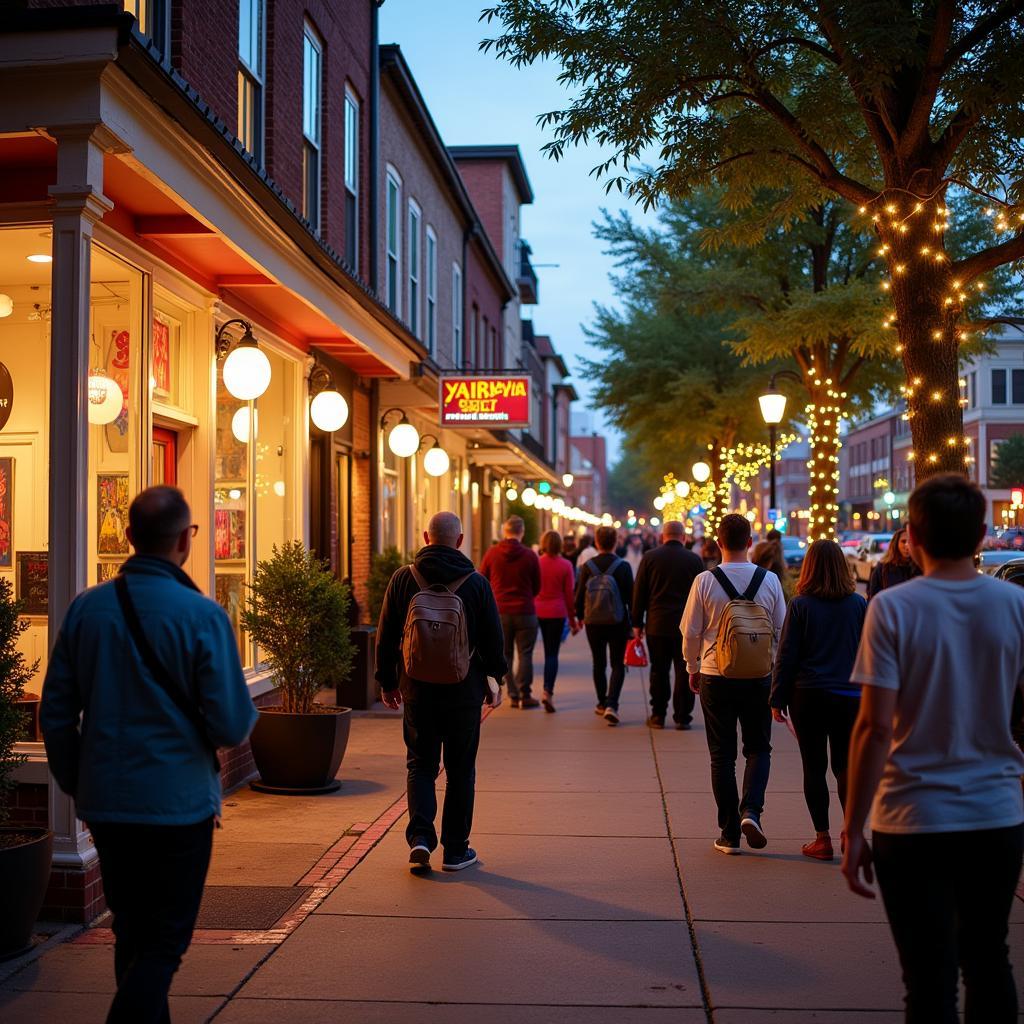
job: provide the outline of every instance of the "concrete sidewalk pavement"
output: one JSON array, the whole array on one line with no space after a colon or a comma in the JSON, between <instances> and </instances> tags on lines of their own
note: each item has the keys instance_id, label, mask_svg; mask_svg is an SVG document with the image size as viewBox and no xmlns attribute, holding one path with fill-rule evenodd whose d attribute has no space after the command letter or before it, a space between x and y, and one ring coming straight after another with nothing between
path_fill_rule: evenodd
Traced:
<instances>
[{"instance_id":1,"label":"concrete sidewalk pavement","mask_svg":"<svg viewBox=\"0 0 1024 1024\"><path fill-rule=\"evenodd\" d=\"M356 720L339 795L291 801L243 791L228 799L225 831L219 835L202 927L174 985L175 1021L214 1019L225 1024L334 1021L371 1024L587 1023L591 1024L742 1024L823 1022L887 1024L901 1020L902 993L895 953L879 901L860 900L847 891L837 866L808 861L798 850L812 834L803 800L796 742L779 726L765 817L767 850L728 859L711 849L716 830L704 730L651 732L645 727L646 705L636 670L628 678L620 726L612 729L594 715L587 645L578 637L565 646L554 715L501 708L483 727L474 836L481 864L461 873L414 877L407 872L403 808L404 758L398 722L376 717ZM55 949L0 984L0 1019L45 1021L74 1013L75 1022L101 1021L113 986L109 934L99 930ZM1024 978L1024 902L1016 901L1010 940L1019 982Z\"/></svg>"}]
</instances>

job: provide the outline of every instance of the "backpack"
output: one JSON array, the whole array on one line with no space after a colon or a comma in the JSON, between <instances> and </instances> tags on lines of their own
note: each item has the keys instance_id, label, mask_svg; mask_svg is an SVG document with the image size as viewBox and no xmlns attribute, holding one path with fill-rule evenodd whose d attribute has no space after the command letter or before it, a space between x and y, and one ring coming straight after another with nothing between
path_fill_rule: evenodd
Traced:
<instances>
[{"instance_id":1,"label":"backpack","mask_svg":"<svg viewBox=\"0 0 1024 1024\"><path fill-rule=\"evenodd\" d=\"M774 626L769 610L753 601L767 572L762 566L757 568L746 591L740 595L724 571L717 567L711 571L729 598L729 603L723 611L717 638L712 647L717 647L716 656L719 674L727 678L759 679L771 675Z\"/></svg>"},{"instance_id":2,"label":"backpack","mask_svg":"<svg viewBox=\"0 0 1024 1024\"><path fill-rule=\"evenodd\" d=\"M613 575L615 570L622 560L616 557L606 570L602 571L595 565L591 565L591 574L586 583L584 615L584 622L589 625L617 625L623 623L625 616L625 608L618 585Z\"/></svg>"},{"instance_id":3,"label":"backpack","mask_svg":"<svg viewBox=\"0 0 1024 1024\"><path fill-rule=\"evenodd\" d=\"M455 592L473 573L469 573L448 584L430 584L413 565L409 568L419 589L410 601L403 630L402 655L406 676L420 682L443 684L459 684L468 676L472 653L469 644L464 605Z\"/></svg>"}]
</instances>

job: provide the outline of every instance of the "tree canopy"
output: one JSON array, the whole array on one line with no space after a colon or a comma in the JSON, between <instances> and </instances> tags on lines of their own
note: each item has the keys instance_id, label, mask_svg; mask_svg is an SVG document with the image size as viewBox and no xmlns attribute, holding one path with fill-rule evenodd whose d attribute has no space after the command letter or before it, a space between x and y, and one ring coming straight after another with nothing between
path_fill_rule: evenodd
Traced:
<instances>
[{"instance_id":1,"label":"tree canopy","mask_svg":"<svg viewBox=\"0 0 1024 1024\"><path fill-rule=\"evenodd\" d=\"M1011 488L1024 486L1024 434L1018 434L1000 443L997 449L997 455L989 476L989 481L992 486L1004 488Z\"/></svg>"}]
</instances>

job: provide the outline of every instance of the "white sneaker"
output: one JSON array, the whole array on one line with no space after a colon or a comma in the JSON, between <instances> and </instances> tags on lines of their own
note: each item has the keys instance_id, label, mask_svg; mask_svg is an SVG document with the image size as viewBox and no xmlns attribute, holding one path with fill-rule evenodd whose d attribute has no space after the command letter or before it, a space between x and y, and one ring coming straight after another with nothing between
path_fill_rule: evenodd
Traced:
<instances>
[{"instance_id":1,"label":"white sneaker","mask_svg":"<svg viewBox=\"0 0 1024 1024\"><path fill-rule=\"evenodd\" d=\"M605 709L603 716L606 723L610 726L615 726L620 723L620 718L615 710L609 707Z\"/></svg>"},{"instance_id":2,"label":"white sneaker","mask_svg":"<svg viewBox=\"0 0 1024 1024\"><path fill-rule=\"evenodd\" d=\"M431 870L430 859L430 849L425 845L421 844L417 844L410 849L409 860L409 869L413 874L426 873Z\"/></svg>"}]
</instances>

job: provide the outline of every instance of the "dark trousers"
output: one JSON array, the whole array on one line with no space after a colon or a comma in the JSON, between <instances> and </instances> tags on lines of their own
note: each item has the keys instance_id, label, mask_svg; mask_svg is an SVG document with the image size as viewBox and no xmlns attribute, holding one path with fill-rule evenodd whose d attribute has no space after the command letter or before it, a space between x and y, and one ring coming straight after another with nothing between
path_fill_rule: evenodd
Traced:
<instances>
[{"instance_id":1,"label":"dark trousers","mask_svg":"<svg viewBox=\"0 0 1024 1024\"><path fill-rule=\"evenodd\" d=\"M93 823L90 827L100 861L104 893L113 917L117 990L107 1018L108 1024L165 1024L169 1021L168 994L173 978L190 943L201 900L212 849L213 817L196 824L182 826L111 823Z\"/></svg>"},{"instance_id":2,"label":"dark trousers","mask_svg":"<svg viewBox=\"0 0 1024 1024\"><path fill-rule=\"evenodd\" d=\"M666 717L670 694L672 699L674 721L678 723L690 723L696 699L689 686L688 675L682 651L682 633L677 629L673 635L657 635L645 634L650 661L650 701L652 714L662 718ZM670 684L670 670L674 670L674 689Z\"/></svg>"},{"instance_id":3,"label":"dark trousers","mask_svg":"<svg viewBox=\"0 0 1024 1024\"><path fill-rule=\"evenodd\" d=\"M789 706L792 723L797 736L803 771L803 784L805 799L815 830L823 833L829 831L829 788L826 774L830 756L840 802L845 810L848 753L851 733L859 710L859 699L821 689L796 687Z\"/></svg>"},{"instance_id":4,"label":"dark trousers","mask_svg":"<svg viewBox=\"0 0 1024 1024\"><path fill-rule=\"evenodd\" d=\"M718 826L726 837L739 841L741 815L747 811L762 813L770 771L772 718L768 700L770 687L768 679L739 679L701 675L700 696L710 757L712 788L718 810ZM737 792L735 763L737 756L737 726L742 736L742 753L746 761L741 794Z\"/></svg>"},{"instance_id":5,"label":"dark trousers","mask_svg":"<svg viewBox=\"0 0 1024 1024\"><path fill-rule=\"evenodd\" d=\"M566 620L562 618L539 618L540 633L543 641L544 657L544 692L552 694L558 671L559 661L559 653Z\"/></svg>"},{"instance_id":6,"label":"dark trousers","mask_svg":"<svg viewBox=\"0 0 1024 1024\"><path fill-rule=\"evenodd\" d=\"M619 700L625 677L624 657L629 636L623 624L615 625L585 625L586 635L592 653L593 669L593 679L598 703L614 710L618 710ZM609 658L611 664L610 679L608 675L608 666Z\"/></svg>"},{"instance_id":7,"label":"dark trousers","mask_svg":"<svg viewBox=\"0 0 1024 1024\"><path fill-rule=\"evenodd\" d=\"M459 856L468 848L473 816L475 789L475 763L479 744L481 712L480 706L462 706L440 701L423 700L404 704L404 735L407 751L409 824L405 833L410 846L423 841L432 852L438 844L435 822L437 811L435 783L443 759L446 776L446 786L442 818L441 843L447 856Z\"/></svg>"},{"instance_id":8,"label":"dark trousers","mask_svg":"<svg viewBox=\"0 0 1024 1024\"><path fill-rule=\"evenodd\" d=\"M508 670L504 680L509 698L515 700L531 696L533 676L533 654L538 632L538 620L537 615L501 614L500 618L504 637L504 652Z\"/></svg>"},{"instance_id":9,"label":"dark trousers","mask_svg":"<svg viewBox=\"0 0 1024 1024\"><path fill-rule=\"evenodd\" d=\"M958 979L961 970L966 991L965 1024L1017 1024L1018 999L1007 948L1008 919L1020 875L1024 845L1024 824L1010 828L977 831L911 834L873 833L874 863L889 922L899 954L906 991L906 1021L910 1024L957 1024Z\"/></svg>"}]
</instances>

